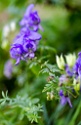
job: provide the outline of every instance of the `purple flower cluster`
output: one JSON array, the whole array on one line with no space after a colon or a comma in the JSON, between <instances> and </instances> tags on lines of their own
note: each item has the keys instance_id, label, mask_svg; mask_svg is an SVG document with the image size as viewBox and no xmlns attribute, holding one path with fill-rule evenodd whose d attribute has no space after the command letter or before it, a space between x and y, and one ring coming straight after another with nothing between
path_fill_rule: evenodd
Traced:
<instances>
[{"instance_id":1,"label":"purple flower cluster","mask_svg":"<svg viewBox=\"0 0 81 125\"><path fill-rule=\"evenodd\" d=\"M78 53L78 58L77 58L75 63L71 69L66 63L65 69L66 73L69 77L72 77L76 79L77 82L79 80L81 83L81 52Z\"/></svg>"},{"instance_id":2,"label":"purple flower cluster","mask_svg":"<svg viewBox=\"0 0 81 125\"><path fill-rule=\"evenodd\" d=\"M62 86L63 84L67 86L68 82L69 84L70 77L72 81L73 78L73 81L76 80L76 83L73 83L71 87L70 85L69 88L72 87L74 91L75 90L76 91L81 90L81 52L78 53L78 58L76 60L74 65L72 66L74 67L69 67L67 63L65 66L65 70L64 68L65 72L65 74L62 74L59 79L59 85ZM61 105L65 105L67 102L71 108L72 106L70 99L67 95L64 95L63 91L61 88L59 92L60 100ZM78 82L79 85L80 83L80 88L76 88ZM74 84L74 88L73 86Z\"/></svg>"},{"instance_id":3,"label":"purple flower cluster","mask_svg":"<svg viewBox=\"0 0 81 125\"><path fill-rule=\"evenodd\" d=\"M14 40L13 44L11 45L10 54L11 57L16 60L16 65L20 63L20 60L25 60L34 58L35 54L35 52L37 48L38 43L41 38L41 36L38 32L39 29L41 29L40 21L40 17L38 15L37 11L34 11L33 13L32 9L34 8L34 4L30 4L32 5L29 5L25 13L23 18L20 22L21 29L19 34L18 34Z\"/></svg>"}]
</instances>

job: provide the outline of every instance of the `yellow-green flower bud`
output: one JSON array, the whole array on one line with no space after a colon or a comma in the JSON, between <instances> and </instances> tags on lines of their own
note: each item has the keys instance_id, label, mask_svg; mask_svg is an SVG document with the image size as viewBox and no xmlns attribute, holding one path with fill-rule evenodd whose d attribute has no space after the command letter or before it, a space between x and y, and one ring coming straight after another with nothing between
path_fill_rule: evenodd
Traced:
<instances>
[{"instance_id":1,"label":"yellow-green flower bud","mask_svg":"<svg viewBox=\"0 0 81 125\"><path fill-rule=\"evenodd\" d=\"M50 100L50 92L47 92L47 100Z\"/></svg>"},{"instance_id":2,"label":"yellow-green flower bud","mask_svg":"<svg viewBox=\"0 0 81 125\"><path fill-rule=\"evenodd\" d=\"M54 94L52 92L50 95L50 99L53 100L54 96Z\"/></svg>"},{"instance_id":3,"label":"yellow-green flower bud","mask_svg":"<svg viewBox=\"0 0 81 125\"><path fill-rule=\"evenodd\" d=\"M54 96L53 92L47 92L47 100L53 100Z\"/></svg>"},{"instance_id":4,"label":"yellow-green flower bud","mask_svg":"<svg viewBox=\"0 0 81 125\"><path fill-rule=\"evenodd\" d=\"M78 81L78 84L75 78L73 82L74 88L74 89L76 92L80 90L80 83Z\"/></svg>"},{"instance_id":5,"label":"yellow-green flower bud","mask_svg":"<svg viewBox=\"0 0 81 125\"><path fill-rule=\"evenodd\" d=\"M60 68L58 69L62 69L63 71L65 64L65 62L63 56L61 55L60 57L56 56L56 60L57 66Z\"/></svg>"},{"instance_id":6,"label":"yellow-green flower bud","mask_svg":"<svg viewBox=\"0 0 81 125\"><path fill-rule=\"evenodd\" d=\"M80 83L79 83L75 85L74 88L77 92L78 91L80 90Z\"/></svg>"},{"instance_id":7,"label":"yellow-green flower bud","mask_svg":"<svg viewBox=\"0 0 81 125\"><path fill-rule=\"evenodd\" d=\"M47 92L47 96L51 95L50 94L50 92Z\"/></svg>"},{"instance_id":8,"label":"yellow-green flower bud","mask_svg":"<svg viewBox=\"0 0 81 125\"><path fill-rule=\"evenodd\" d=\"M76 60L76 55L74 54L69 54L64 57L66 57L66 61L69 67L70 66L71 67L75 64Z\"/></svg>"}]
</instances>

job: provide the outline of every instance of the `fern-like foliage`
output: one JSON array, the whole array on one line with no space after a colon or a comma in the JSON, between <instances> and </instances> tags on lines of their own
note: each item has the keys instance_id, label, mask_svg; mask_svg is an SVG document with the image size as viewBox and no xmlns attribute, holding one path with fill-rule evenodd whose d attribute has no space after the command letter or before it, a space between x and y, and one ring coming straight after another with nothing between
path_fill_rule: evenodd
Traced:
<instances>
[{"instance_id":1,"label":"fern-like foliage","mask_svg":"<svg viewBox=\"0 0 81 125\"><path fill-rule=\"evenodd\" d=\"M5 95L3 91L2 94L3 98L1 99L0 100L0 106L1 104L0 109L2 112L3 116L4 115L3 119L2 117L0 123L7 125L7 124L9 125L9 123L7 117L9 118L10 124L14 122L10 122L14 120L12 119L15 119L15 116L18 115L18 119L21 120L23 120L25 116L27 117L29 121L34 122L38 122L39 117L40 119L39 112L43 111L42 110L42 107L39 103L39 99L37 98L32 98L27 95L26 95L22 97L19 95L18 95L14 98L9 98L7 93L7 91ZM19 114L17 114L17 109L18 111ZM3 108L4 110L3 112L2 110ZM0 118L2 116L1 114Z\"/></svg>"}]
</instances>

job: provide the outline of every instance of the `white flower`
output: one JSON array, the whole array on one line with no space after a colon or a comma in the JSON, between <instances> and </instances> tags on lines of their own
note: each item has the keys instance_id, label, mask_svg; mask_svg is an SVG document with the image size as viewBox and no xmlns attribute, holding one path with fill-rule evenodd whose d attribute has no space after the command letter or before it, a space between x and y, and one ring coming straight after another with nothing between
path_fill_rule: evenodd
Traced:
<instances>
[{"instance_id":1,"label":"white flower","mask_svg":"<svg viewBox=\"0 0 81 125\"><path fill-rule=\"evenodd\" d=\"M75 64L76 60L76 55L74 54L69 54L64 57L66 57L66 61L69 67L70 66L71 67Z\"/></svg>"},{"instance_id":2,"label":"white flower","mask_svg":"<svg viewBox=\"0 0 81 125\"><path fill-rule=\"evenodd\" d=\"M63 71L65 64L65 62L63 56L61 55L60 57L56 56L56 62L60 70L61 68Z\"/></svg>"}]
</instances>

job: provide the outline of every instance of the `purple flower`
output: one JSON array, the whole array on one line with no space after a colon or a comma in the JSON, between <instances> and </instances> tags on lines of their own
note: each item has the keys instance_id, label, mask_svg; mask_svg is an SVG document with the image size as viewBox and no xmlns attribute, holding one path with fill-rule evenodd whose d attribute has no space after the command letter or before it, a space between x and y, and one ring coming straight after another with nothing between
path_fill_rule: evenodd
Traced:
<instances>
[{"instance_id":1,"label":"purple flower","mask_svg":"<svg viewBox=\"0 0 81 125\"><path fill-rule=\"evenodd\" d=\"M64 95L62 90L61 89L59 93L60 97L60 101L61 105L63 105L64 106L67 102L72 109L72 105L69 97Z\"/></svg>"},{"instance_id":2,"label":"purple flower","mask_svg":"<svg viewBox=\"0 0 81 125\"><path fill-rule=\"evenodd\" d=\"M40 27L40 17L38 15L37 11L32 11L34 7L34 4L30 4L32 5L29 5L25 13L23 18L20 22L20 26L22 26L22 27L26 26L34 30L35 31L37 31Z\"/></svg>"},{"instance_id":3,"label":"purple flower","mask_svg":"<svg viewBox=\"0 0 81 125\"><path fill-rule=\"evenodd\" d=\"M25 38L29 40L29 39L32 40L40 40L41 39L41 35L39 33L29 29L28 27L25 27L21 29L20 34L19 36L23 36Z\"/></svg>"},{"instance_id":4,"label":"purple flower","mask_svg":"<svg viewBox=\"0 0 81 125\"><path fill-rule=\"evenodd\" d=\"M10 54L11 58L15 59L16 61L16 65L20 63L20 60L23 60L23 56L22 58L24 52L23 47L21 44L16 44L12 45L12 46L10 50Z\"/></svg>"},{"instance_id":5,"label":"purple flower","mask_svg":"<svg viewBox=\"0 0 81 125\"><path fill-rule=\"evenodd\" d=\"M68 80L67 75L63 74L65 75L61 75L59 79L59 82L62 83L66 83Z\"/></svg>"},{"instance_id":6,"label":"purple flower","mask_svg":"<svg viewBox=\"0 0 81 125\"><path fill-rule=\"evenodd\" d=\"M81 52L79 52L78 55L78 57L75 64L73 68L74 72L74 73L76 76L77 79L78 75L81 79Z\"/></svg>"},{"instance_id":7,"label":"purple flower","mask_svg":"<svg viewBox=\"0 0 81 125\"><path fill-rule=\"evenodd\" d=\"M25 52L24 58L31 58L29 59L34 58L35 54L33 53L35 52L37 47L35 41L27 40L26 39L25 45L24 43L23 48Z\"/></svg>"},{"instance_id":8,"label":"purple flower","mask_svg":"<svg viewBox=\"0 0 81 125\"><path fill-rule=\"evenodd\" d=\"M5 63L4 68L4 73L5 77L7 77L9 79L13 78L12 77L12 73L13 69L12 62L9 60Z\"/></svg>"},{"instance_id":9,"label":"purple flower","mask_svg":"<svg viewBox=\"0 0 81 125\"><path fill-rule=\"evenodd\" d=\"M12 45L11 44L10 54L11 58L15 59L16 61L16 65L20 63L20 60L27 60L27 58L32 59L30 58L34 58L35 54L33 53L36 51L37 47L37 41L35 39L38 39L34 37L34 39L35 40L31 40L27 38L25 37L27 36L23 36L23 39L21 36L23 35L16 37L16 38Z\"/></svg>"},{"instance_id":10,"label":"purple flower","mask_svg":"<svg viewBox=\"0 0 81 125\"><path fill-rule=\"evenodd\" d=\"M25 39L30 40L36 40L34 41L39 40L43 37L39 34L39 33L31 30L30 31L28 27L24 27L26 28L22 28L19 34L18 34L14 40L13 44L21 44L22 45Z\"/></svg>"}]
</instances>

